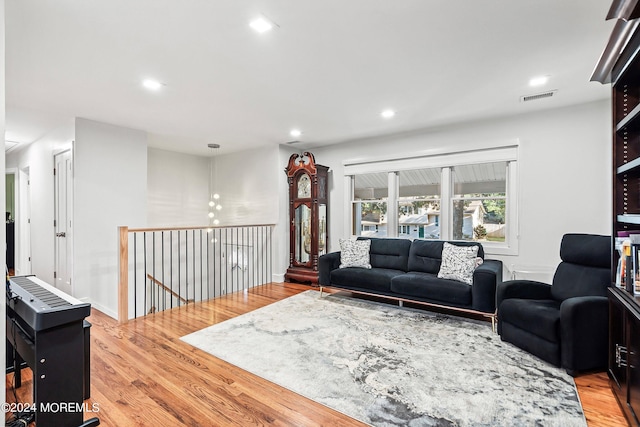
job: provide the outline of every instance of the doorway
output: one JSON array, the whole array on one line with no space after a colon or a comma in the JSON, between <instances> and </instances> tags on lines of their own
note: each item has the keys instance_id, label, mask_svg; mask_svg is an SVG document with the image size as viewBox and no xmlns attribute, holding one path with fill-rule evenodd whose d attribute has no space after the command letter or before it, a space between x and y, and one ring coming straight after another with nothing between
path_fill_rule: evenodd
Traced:
<instances>
[{"instance_id":1,"label":"doorway","mask_svg":"<svg viewBox=\"0 0 640 427\"><path fill-rule=\"evenodd\" d=\"M72 154L71 150L67 150L54 155L54 205L55 261L54 283L55 287L72 296L72 253L73 248L72 243L72 202L73 198L72 161Z\"/></svg>"},{"instance_id":2,"label":"doorway","mask_svg":"<svg viewBox=\"0 0 640 427\"><path fill-rule=\"evenodd\" d=\"M15 216L16 242L16 262L15 275L27 275L32 274L31 259L31 202L30 179L30 171L29 166L19 170L17 182L18 193Z\"/></svg>"},{"instance_id":3,"label":"doorway","mask_svg":"<svg viewBox=\"0 0 640 427\"><path fill-rule=\"evenodd\" d=\"M6 218L6 265L7 273L11 275L15 275L15 244L16 240L15 219L15 207L16 197L15 190L16 176L14 172L7 172L5 176L5 196Z\"/></svg>"}]
</instances>

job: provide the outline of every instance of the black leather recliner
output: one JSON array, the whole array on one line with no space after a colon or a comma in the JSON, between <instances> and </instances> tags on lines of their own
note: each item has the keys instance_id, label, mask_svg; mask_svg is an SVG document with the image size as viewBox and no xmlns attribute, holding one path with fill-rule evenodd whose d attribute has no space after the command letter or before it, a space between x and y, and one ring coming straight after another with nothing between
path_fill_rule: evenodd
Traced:
<instances>
[{"instance_id":1,"label":"black leather recliner","mask_svg":"<svg viewBox=\"0 0 640 427\"><path fill-rule=\"evenodd\" d=\"M497 287L498 331L503 341L509 342L554 365L564 368L573 377L580 371L606 370L608 355L608 304L606 291L611 282L611 237L586 234L565 234L562 240L560 250L561 262L554 275L552 285L530 280L514 280L501 283Z\"/></svg>"}]
</instances>

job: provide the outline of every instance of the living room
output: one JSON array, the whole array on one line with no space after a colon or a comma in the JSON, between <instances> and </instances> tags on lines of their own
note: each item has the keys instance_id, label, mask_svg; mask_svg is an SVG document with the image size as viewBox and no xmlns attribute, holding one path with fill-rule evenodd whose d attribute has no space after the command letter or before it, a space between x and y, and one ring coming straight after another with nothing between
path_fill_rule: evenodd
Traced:
<instances>
[{"instance_id":1,"label":"living room","mask_svg":"<svg viewBox=\"0 0 640 427\"><path fill-rule=\"evenodd\" d=\"M232 24L247 33L227 40L243 45L252 39L254 59L268 61L268 70L280 61L280 77L255 77L249 58L233 59L229 72L243 70L245 82L234 86L238 100L216 85L194 107L188 103L194 89L180 93L179 79L205 81L216 73L202 64L198 48L176 59L158 93L147 93L137 87L136 75L148 71L165 49L180 52L180 41L190 40L165 31L174 21L154 20L150 32L162 35L159 40L119 52L129 61L138 55L146 58L123 84L121 67L110 69L108 56L98 55L76 65L78 72L116 92L120 84L136 93L132 99L107 102L108 94L83 111L80 103L64 110L60 101L42 104L37 92L58 92L57 98L76 102L71 92L95 91L80 79L76 88L63 81L44 90L36 73L49 63L52 76L71 71L62 64L93 50L64 26L72 22L77 35L92 24L106 32L107 24L131 30L143 14L141 10L119 13L102 4L94 14L71 2L69 12L49 3L40 11L35 2L6 1L5 5L7 86L6 139L21 142L6 154L5 172L19 175L27 170L31 195L30 234L38 237L28 250L17 247L16 272L33 274L47 282L55 283L55 238L50 226L53 221L54 154L73 150L74 208L73 295L109 316L117 318L118 255L117 226L164 227L206 225L212 161L223 207L219 217L222 225L274 224L273 283L283 282L289 262L289 216L285 168L291 154L310 150L318 163L329 166L329 251L339 250L339 239L351 236L351 195L346 194L345 169L348 165L466 153L484 153L507 147L515 148L517 172L512 202L516 210L508 247L487 248L487 257L503 261L505 278L517 274L549 281L560 259L558 250L563 234L574 232L611 235L611 89L589 79L614 25L605 19L610 2L573 5L546 4L553 13L540 13L541 5L507 6L494 1L481 25L489 29L501 21L490 14L503 13L513 20L493 36L470 24L483 14L467 11L457 24L456 39L447 32L452 62L459 61L457 51L478 66L475 75L454 71L452 80L440 79L446 58L433 54L433 61L411 62L435 42L420 41L400 50L397 44L409 40L434 40L437 31L446 32L446 18L461 14L451 5L426 6L415 3L391 7L363 2L345 7L343 16L312 17L313 8L279 13L266 3L252 7L277 23L273 34L254 34L245 22ZM285 90L287 79L294 79L296 61L285 60L273 45L304 24L322 31L354 34L342 49L332 35L324 44L305 34L305 41L324 55L334 51L333 67L325 66L306 82L311 88L292 85L301 95L264 95L259 88L271 84ZM384 34L400 32L392 43L375 46L358 36L350 21L360 13L371 17L359 29L388 20ZM267 124L269 105L281 96L289 112L299 111L297 117L273 121L283 123L279 135ZM243 16L250 11L223 6L200 10L217 14L214 23L226 28L230 16ZM57 60L47 56L46 34L70 44ZM368 106L371 121L350 110L365 106L349 99L357 95L378 104ZM106 44L123 50L130 33L93 35L114 39ZM521 51L505 40L519 31L533 33L518 42L529 43ZM335 84L345 96L342 106L337 95L324 101L323 91ZM428 14L433 33L421 34L417 15ZM188 23L194 10L172 10L176 22ZM529 87L529 78L548 74L549 82L541 87ZM193 125L196 121L233 123L234 134L220 125ZM524 102L519 97L551 91L551 97ZM310 73L311 59L299 59L300 74ZM377 68L378 78L358 83L367 70ZM383 108L397 108L395 117L385 119L378 116ZM379 96L365 97L375 81L382 87ZM220 143L221 151L213 156L207 144ZM347 60L351 55L366 58L352 66ZM293 126L301 127L302 136L288 135ZM139 54L143 45L154 52L148 56ZM339 120L326 116L332 105ZM214 42L210 56L222 55ZM548 18L543 28L538 27L541 14ZM396 81L382 84L386 72ZM306 21L293 24L296 13ZM105 61L92 69L90 62ZM181 124L176 118L191 116ZM514 74L521 78L514 87Z\"/></svg>"}]
</instances>

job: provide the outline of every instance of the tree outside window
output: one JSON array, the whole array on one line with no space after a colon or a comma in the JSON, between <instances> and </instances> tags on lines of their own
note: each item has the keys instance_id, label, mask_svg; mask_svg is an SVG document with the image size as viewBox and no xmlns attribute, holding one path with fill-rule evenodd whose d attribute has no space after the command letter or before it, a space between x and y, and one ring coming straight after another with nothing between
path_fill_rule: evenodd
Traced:
<instances>
[{"instance_id":1,"label":"tree outside window","mask_svg":"<svg viewBox=\"0 0 640 427\"><path fill-rule=\"evenodd\" d=\"M452 238L458 240L467 240L505 242L506 236L506 162L495 162L482 164L457 166L453 168L454 195L452 199Z\"/></svg>"}]
</instances>

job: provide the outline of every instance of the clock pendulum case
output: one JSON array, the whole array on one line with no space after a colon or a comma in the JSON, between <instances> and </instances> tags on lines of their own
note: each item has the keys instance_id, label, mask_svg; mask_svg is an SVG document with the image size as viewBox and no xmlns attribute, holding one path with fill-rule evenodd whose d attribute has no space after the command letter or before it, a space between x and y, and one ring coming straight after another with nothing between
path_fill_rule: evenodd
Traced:
<instances>
[{"instance_id":1,"label":"clock pendulum case","mask_svg":"<svg viewBox=\"0 0 640 427\"><path fill-rule=\"evenodd\" d=\"M316 164L313 154L305 151L302 155L293 154L290 158L285 172L288 180L289 196L290 243L289 266L285 275L285 281L311 282L315 286L318 282L318 257L327 252L328 238L328 167Z\"/></svg>"}]
</instances>

